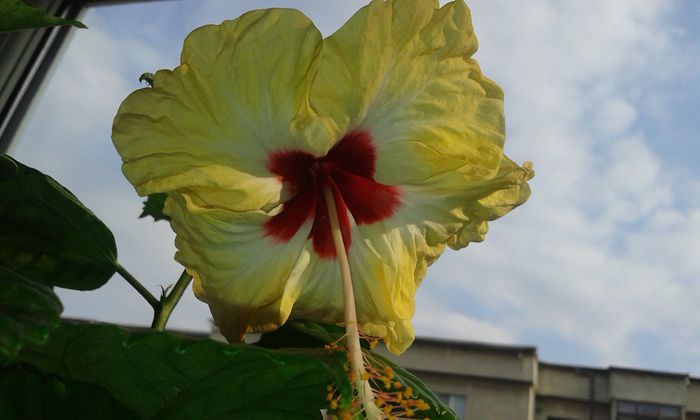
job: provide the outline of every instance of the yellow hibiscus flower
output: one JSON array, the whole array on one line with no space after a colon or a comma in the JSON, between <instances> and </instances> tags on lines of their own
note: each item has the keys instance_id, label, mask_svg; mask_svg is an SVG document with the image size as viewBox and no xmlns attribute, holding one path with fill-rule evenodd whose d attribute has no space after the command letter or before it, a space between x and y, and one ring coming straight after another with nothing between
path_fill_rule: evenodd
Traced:
<instances>
[{"instance_id":1,"label":"yellow hibiscus flower","mask_svg":"<svg viewBox=\"0 0 700 420\"><path fill-rule=\"evenodd\" d=\"M152 87L135 91L123 102L113 123L113 141L124 161L123 171L140 195L167 192L165 210L176 233L177 259L194 277L194 293L209 305L214 319L227 339L238 340L247 332L269 331L296 317L330 323L343 321L343 295L324 191L331 192L353 277L358 321L365 334L382 337L392 352L402 353L413 341L414 294L429 265L443 252L445 245L457 249L484 238L488 221L498 218L524 202L530 194L526 181L534 175L529 165L520 167L504 156L503 91L483 75L472 56L478 47L466 5L460 0L439 8L436 0L375 0L358 12L332 36L324 39L310 20L296 9L255 10L230 21L198 28L186 38L179 67L156 72Z\"/></svg>"}]
</instances>

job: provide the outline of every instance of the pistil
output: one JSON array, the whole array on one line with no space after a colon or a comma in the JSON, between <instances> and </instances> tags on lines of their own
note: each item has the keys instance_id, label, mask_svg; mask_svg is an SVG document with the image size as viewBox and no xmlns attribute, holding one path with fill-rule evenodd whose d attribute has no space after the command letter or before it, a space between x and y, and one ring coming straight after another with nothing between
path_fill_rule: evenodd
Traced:
<instances>
[{"instance_id":1,"label":"pistil","mask_svg":"<svg viewBox=\"0 0 700 420\"><path fill-rule=\"evenodd\" d=\"M333 241L340 270L344 297L344 320L346 331L346 340L350 361L352 379L360 401L364 409L366 418L373 420L382 418L381 410L375 405L373 392L368 380L368 376L364 366L359 333L351 274L348 258L345 248L337 214L336 205L332 192L328 184L324 183L323 190L327 207Z\"/></svg>"}]
</instances>

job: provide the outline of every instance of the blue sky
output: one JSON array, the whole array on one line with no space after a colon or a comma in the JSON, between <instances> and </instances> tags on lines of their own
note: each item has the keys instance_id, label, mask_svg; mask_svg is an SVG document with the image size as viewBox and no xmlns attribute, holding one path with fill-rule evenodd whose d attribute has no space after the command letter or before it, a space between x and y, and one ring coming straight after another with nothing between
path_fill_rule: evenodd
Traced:
<instances>
[{"instance_id":1,"label":"blue sky","mask_svg":"<svg viewBox=\"0 0 700 420\"><path fill-rule=\"evenodd\" d=\"M476 56L486 74L506 90L507 154L516 161L533 160L537 173L530 202L493 224L485 242L445 255L432 267L418 292L415 325L418 334L471 340L536 345L542 360L599 366L617 365L700 374L700 225L700 169L697 165L700 99L700 3L693 1L579 1L575 2L476 0L468 2L481 47ZM197 26L233 18L251 8L278 6L302 9L328 36L365 3L357 1L270 0L242 2L185 1L98 7L90 10L82 18L91 30L75 32L31 111L9 154L55 177L80 197L115 233L122 263L154 291L175 281L181 270L173 260L174 236L167 224L137 219L142 204L120 172L120 161L110 141L111 123L119 103L137 87L140 73L177 66L183 37ZM150 323L150 308L117 276L104 288L90 293L61 292L68 316L134 324ZM172 328L209 329L208 308L188 294L173 315Z\"/></svg>"}]
</instances>

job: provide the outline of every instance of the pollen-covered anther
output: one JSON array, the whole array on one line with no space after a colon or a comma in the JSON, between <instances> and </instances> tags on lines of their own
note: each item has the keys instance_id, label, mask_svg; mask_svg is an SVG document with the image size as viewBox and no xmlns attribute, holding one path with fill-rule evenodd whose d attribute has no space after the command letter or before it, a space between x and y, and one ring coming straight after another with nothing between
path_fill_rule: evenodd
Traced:
<instances>
[{"instance_id":1,"label":"pollen-covered anther","mask_svg":"<svg viewBox=\"0 0 700 420\"><path fill-rule=\"evenodd\" d=\"M381 409L385 419L397 418L413 418L419 413L425 411L430 410L430 405L423 400L415 397L414 389L410 386L406 386L397 379L394 371L389 365L378 369L371 365L368 365L367 370L370 380L374 387L375 405Z\"/></svg>"}]
</instances>

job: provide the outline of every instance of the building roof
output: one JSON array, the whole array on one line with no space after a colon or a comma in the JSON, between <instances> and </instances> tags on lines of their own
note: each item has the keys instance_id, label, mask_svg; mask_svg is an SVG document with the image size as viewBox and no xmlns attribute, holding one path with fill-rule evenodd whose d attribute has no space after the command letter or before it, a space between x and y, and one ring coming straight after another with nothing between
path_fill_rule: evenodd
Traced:
<instances>
[{"instance_id":1,"label":"building roof","mask_svg":"<svg viewBox=\"0 0 700 420\"><path fill-rule=\"evenodd\" d=\"M416 337L415 343L444 346L456 348L475 350L480 350L500 352L519 353L536 355L536 347L519 345L489 343L485 342L469 341L429 337Z\"/></svg>"}]
</instances>

